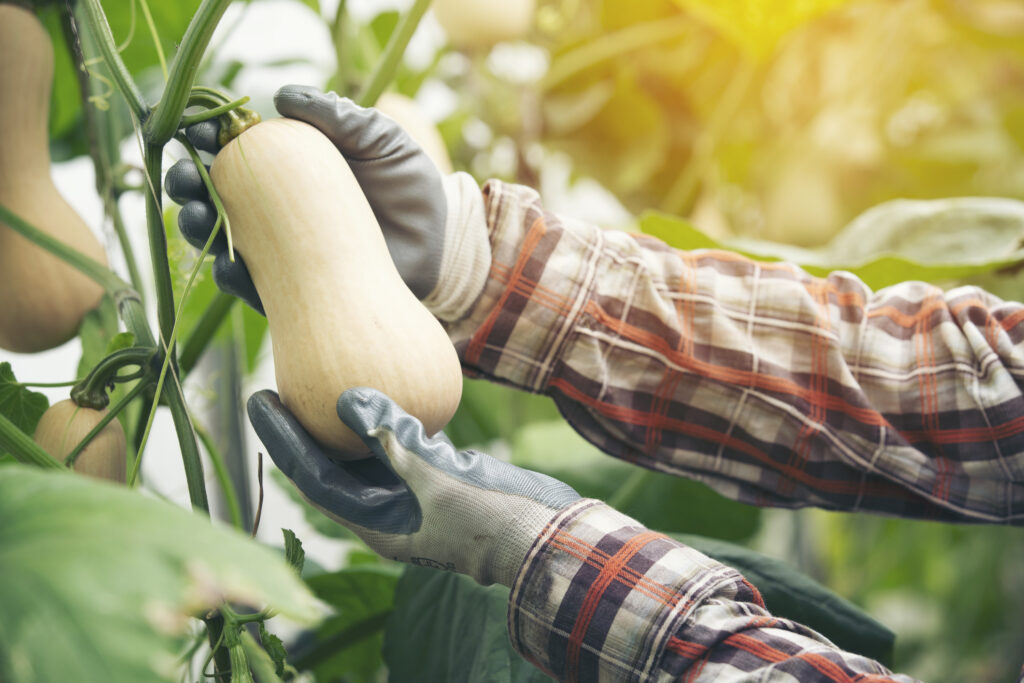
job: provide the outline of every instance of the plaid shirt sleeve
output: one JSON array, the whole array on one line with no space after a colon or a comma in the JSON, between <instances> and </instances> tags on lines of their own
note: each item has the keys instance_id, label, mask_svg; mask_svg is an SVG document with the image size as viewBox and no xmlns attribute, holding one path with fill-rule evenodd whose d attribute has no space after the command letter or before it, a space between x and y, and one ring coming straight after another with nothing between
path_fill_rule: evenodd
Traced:
<instances>
[{"instance_id":1,"label":"plaid shirt sleeve","mask_svg":"<svg viewBox=\"0 0 1024 683\"><path fill-rule=\"evenodd\" d=\"M763 683L881 681L911 681L906 676L894 675L875 661L841 650L819 634L794 622L770 616L759 594L739 573L666 536L649 530L597 500L583 500L562 511L539 536L511 588L508 628L514 646L523 656L557 680L568 681L757 680Z\"/></svg>"},{"instance_id":2,"label":"plaid shirt sleeve","mask_svg":"<svg viewBox=\"0 0 1024 683\"><path fill-rule=\"evenodd\" d=\"M849 272L818 279L787 263L758 263L725 251L679 251L649 237L607 230L547 213L531 189L492 181L484 187L484 203L492 253L492 267L482 293L464 317L447 325L468 373L551 396L572 426L604 452L639 465L700 480L727 497L755 505L860 510L924 519L1024 524L1024 308L974 288L943 289L913 281L873 292Z\"/></svg>"}]
</instances>

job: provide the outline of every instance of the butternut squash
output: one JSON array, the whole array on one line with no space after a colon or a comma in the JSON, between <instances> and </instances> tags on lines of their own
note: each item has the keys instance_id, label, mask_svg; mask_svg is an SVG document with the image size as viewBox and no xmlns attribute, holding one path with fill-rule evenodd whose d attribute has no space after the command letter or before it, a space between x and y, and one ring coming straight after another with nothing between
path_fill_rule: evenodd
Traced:
<instances>
[{"instance_id":1,"label":"butternut squash","mask_svg":"<svg viewBox=\"0 0 1024 683\"><path fill-rule=\"evenodd\" d=\"M398 93L386 92L379 97L374 107L398 123L423 150L443 174L450 174L454 170L443 139L434 124L425 117L414 100Z\"/></svg>"},{"instance_id":2,"label":"butternut squash","mask_svg":"<svg viewBox=\"0 0 1024 683\"><path fill-rule=\"evenodd\" d=\"M107 412L78 406L69 398L51 406L41 417L34 434L36 443L61 463L75 447L99 422ZM117 419L113 419L100 431L75 459L73 470L81 474L120 483L126 482L126 439L123 429Z\"/></svg>"},{"instance_id":3,"label":"butternut squash","mask_svg":"<svg viewBox=\"0 0 1024 683\"><path fill-rule=\"evenodd\" d=\"M336 400L345 389L363 385L383 391L424 424L427 434L434 434L448 422L459 404L462 382L460 362L445 330L409 290L395 268L371 208L347 164L332 143L316 128L292 119L270 119L248 129L219 152L210 171L231 222L235 247L245 260L268 317L278 389L283 402L332 456L347 460L366 456L366 447L336 416Z\"/></svg>"},{"instance_id":4,"label":"butternut squash","mask_svg":"<svg viewBox=\"0 0 1024 683\"><path fill-rule=\"evenodd\" d=\"M0 203L26 221L105 265L105 251L83 220L60 195L51 178L47 126L53 70L53 50L46 31L32 12L9 4L0 4L0 175ZM36 352L58 346L74 336L85 314L97 306L103 293L100 286L58 258L41 249L0 221L0 348L18 352Z\"/></svg>"},{"instance_id":5,"label":"butternut squash","mask_svg":"<svg viewBox=\"0 0 1024 683\"><path fill-rule=\"evenodd\" d=\"M435 16L448 36L452 44L461 48L489 47L499 42L523 39L532 27L536 0L434 0L432 7Z\"/></svg>"}]
</instances>

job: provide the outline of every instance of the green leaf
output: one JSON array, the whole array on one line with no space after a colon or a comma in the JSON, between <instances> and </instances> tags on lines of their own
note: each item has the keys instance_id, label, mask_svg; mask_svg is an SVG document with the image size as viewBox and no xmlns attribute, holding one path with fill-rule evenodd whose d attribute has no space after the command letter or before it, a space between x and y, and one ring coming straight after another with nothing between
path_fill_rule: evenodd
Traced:
<instances>
[{"instance_id":1,"label":"green leaf","mask_svg":"<svg viewBox=\"0 0 1024 683\"><path fill-rule=\"evenodd\" d=\"M0 679L8 683L143 681L175 681L179 677L177 655L185 643L190 616L200 615L224 600L243 605L271 608L288 617L310 624L318 615L315 600L290 567L270 549L229 528L214 526L207 518L111 484L67 473L45 473L33 468L12 465L0 469L0 597L4 617L0 622Z\"/></svg>"},{"instance_id":2,"label":"green leaf","mask_svg":"<svg viewBox=\"0 0 1024 683\"><path fill-rule=\"evenodd\" d=\"M817 631L845 650L873 658L888 666L892 664L895 634L859 608L784 562L734 544L692 535L672 534L673 538L720 562L736 569L759 590L768 609L774 616L793 620Z\"/></svg>"},{"instance_id":3,"label":"green leaf","mask_svg":"<svg viewBox=\"0 0 1024 683\"><path fill-rule=\"evenodd\" d=\"M285 557L288 564L292 566L300 576L302 575L305 559L305 553L301 542L292 530L288 529L282 529L285 543Z\"/></svg>"},{"instance_id":4,"label":"green leaf","mask_svg":"<svg viewBox=\"0 0 1024 683\"><path fill-rule=\"evenodd\" d=\"M275 672L278 677L283 676L285 663L287 656L287 652L281 639L277 636L267 631L264 622L259 622L259 635L262 646L273 662Z\"/></svg>"},{"instance_id":5,"label":"green leaf","mask_svg":"<svg viewBox=\"0 0 1024 683\"><path fill-rule=\"evenodd\" d=\"M945 283L1013 266L1024 260L1024 202L1008 199L980 198L959 198L927 201L898 200L884 203L863 213L842 230L828 245L818 249L807 249L759 240L737 238L726 242L720 242L706 235L684 220L659 213L647 213L640 219L639 229L675 247L688 250L706 248L732 250L757 260L783 260L798 264L813 275L824 276L836 270L849 271L861 278L870 288L877 289L908 280Z\"/></svg>"},{"instance_id":6,"label":"green leaf","mask_svg":"<svg viewBox=\"0 0 1024 683\"><path fill-rule=\"evenodd\" d=\"M396 586L401 570L399 565L390 563L351 567L329 574L322 574L309 579L307 583L318 598L333 607L336 614L328 618L307 640L292 648L292 662L299 668L312 671L320 681L377 681L383 662L382 649L384 625L393 607Z\"/></svg>"},{"instance_id":7,"label":"green leaf","mask_svg":"<svg viewBox=\"0 0 1024 683\"><path fill-rule=\"evenodd\" d=\"M135 339L134 334L127 332L122 332L115 335L108 344L106 351L107 355L123 349L133 347Z\"/></svg>"},{"instance_id":8,"label":"green leaf","mask_svg":"<svg viewBox=\"0 0 1024 683\"><path fill-rule=\"evenodd\" d=\"M621 511L650 527L665 531L682 531L732 540L748 539L759 529L761 516L760 508L735 502L718 494L704 484L681 477L650 471L643 487L643 494L629 501ZM511 462L519 466L545 473L570 485L583 496L605 500L611 499L619 487L635 473L644 470L606 455L587 442L562 420L528 424L518 431L512 442Z\"/></svg>"},{"instance_id":9,"label":"green leaf","mask_svg":"<svg viewBox=\"0 0 1024 683\"><path fill-rule=\"evenodd\" d=\"M468 576L426 568L411 566L406 569L398 583L395 595L395 609L387 625L384 643L384 656L392 683L431 681L486 681L493 683L547 681L551 680L512 649L506 626L509 590L501 585L481 586Z\"/></svg>"},{"instance_id":10,"label":"green leaf","mask_svg":"<svg viewBox=\"0 0 1024 683\"><path fill-rule=\"evenodd\" d=\"M27 435L33 435L38 421L49 406L49 401L44 394L32 391L26 387L18 385L11 366L10 362L2 362L0 366L0 413L6 417L16 426ZM0 455L7 455L1 451Z\"/></svg>"}]
</instances>

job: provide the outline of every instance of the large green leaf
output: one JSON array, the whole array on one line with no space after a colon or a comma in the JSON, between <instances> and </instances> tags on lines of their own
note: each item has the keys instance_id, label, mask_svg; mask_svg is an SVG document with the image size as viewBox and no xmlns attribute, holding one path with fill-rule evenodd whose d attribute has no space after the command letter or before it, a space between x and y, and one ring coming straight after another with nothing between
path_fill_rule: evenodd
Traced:
<instances>
[{"instance_id":1,"label":"large green leaf","mask_svg":"<svg viewBox=\"0 0 1024 683\"><path fill-rule=\"evenodd\" d=\"M761 592L767 608L774 616L790 619L816 630L844 649L873 658L887 665L891 665L895 640L895 634L859 608L786 563L738 545L698 536L673 534L674 538L719 561L736 569Z\"/></svg>"},{"instance_id":2,"label":"large green leaf","mask_svg":"<svg viewBox=\"0 0 1024 683\"><path fill-rule=\"evenodd\" d=\"M26 434L32 435L39 420L49 406L49 402L45 395L31 390L18 384L9 362L2 362L0 366L0 413ZM6 455L1 448L0 455Z\"/></svg>"},{"instance_id":3,"label":"large green leaf","mask_svg":"<svg viewBox=\"0 0 1024 683\"><path fill-rule=\"evenodd\" d=\"M376 681L383 664L382 646L384 626L394 604L395 590L401 571L400 565L388 563L350 567L334 573L317 575L306 581L317 597L334 608L335 614L327 619L297 647L292 648L293 662L299 668L312 671L320 681Z\"/></svg>"},{"instance_id":4,"label":"large green leaf","mask_svg":"<svg viewBox=\"0 0 1024 683\"><path fill-rule=\"evenodd\" d=\"M699 482L663 473L649 472L642 486L642 495L632 497L622 505L621 511L650 527L662 530L693 533L731 540L742 540L754 534L760 526L761 509L724 498ZM516 465L548 474L567 483L584 496L606 500L611 500L619 488L636 473L645 471L604 454L581 437L563 420L528 424L518 431L512 442L512 460Z\"/></svg>"},{"instance_id":5,"label":"large green leaf","mask_svg":"<svg viewBox=\"0 0 1024 683\"><path fill-rule=\"evenodd\" d=\"M827 245L818 249L807 249L767 241L738 238L723 242L711 238L684 220L658 213L648 213L640 219L639 226L642 231L681 249L717 248L731 250L759 260L783 260L798 264L812 274L822 276L839 269L851 272L875 289L910 280L945 283L1009 267L1024 261L1024 201L980 197L925 201L898 200L884 203L867 211L850 223Z\"/></svg>"},{"instance_id":6,"label":"large green leaf","mask_svg":"<svg viewBox=\"0 0 1024 683\"><path fill-rule=\"evenodd\" d=\"M208 519L124 488L68 473L47 473L14 464L0 469L0 606L0 680L10 683L145 681L177 681L176 656L184 642L190 615L199 615L224 600L256 607L268 606L293 619L310 623L318 613L313 597L293 571L275 552L232 530L213 526Z\"/></svg>"},{"instance_id":7,"label":"large green leaf","mask_svg":"<svg viewBox=\"0 0 1024 683\"><path fill-rule=\"evenodd\" d=\"M419 683L423 681L486 681L490 683L530 683L551 680L512 650L507 631L506 620L509 590L499 585L483 587L467 576L410 565L399 580L395 596L395 607L385 632L384 655L392 683Z\"/></svg>"}]
</instances>

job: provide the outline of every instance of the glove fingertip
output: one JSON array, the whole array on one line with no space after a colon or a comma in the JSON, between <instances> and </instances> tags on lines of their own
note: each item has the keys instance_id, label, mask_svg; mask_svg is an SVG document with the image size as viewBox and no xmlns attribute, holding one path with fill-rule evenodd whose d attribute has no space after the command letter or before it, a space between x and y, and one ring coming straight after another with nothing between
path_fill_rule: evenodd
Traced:
<instances>
[{"instance_id":1,"label":"glove fingertip","mask_svg":"<svg viewBox=\"0 0 1024 683\"><path fill-rule=\"evenodd\" d=\"M197 149L214 154L218 153L220 148L219 140L220 122L216 119L211 119L193 125L188 127L185 132L185 136Z\"/></svg>"}]
</instances>

